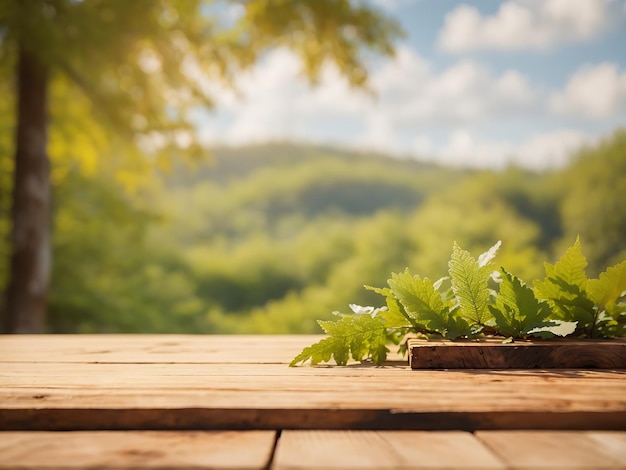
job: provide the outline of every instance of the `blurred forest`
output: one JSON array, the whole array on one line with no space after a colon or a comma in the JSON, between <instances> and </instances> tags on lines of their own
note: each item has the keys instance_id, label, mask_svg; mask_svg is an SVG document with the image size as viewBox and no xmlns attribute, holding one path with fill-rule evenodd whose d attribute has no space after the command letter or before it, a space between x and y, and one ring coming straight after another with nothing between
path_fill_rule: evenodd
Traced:
<instances>
[{"instance_id":1,"label":"blurred forest","mask_svg":"<svg viewBox=\"0 0 626 470\"><path fill-rule=\"evenodd\" d=\"M112 223L137 219L136 226L105 227L114 239L130 237L137 242L146 230L141 221L150 219L153 209L145 213L121 199L110 200L107 180L86 187L71 178L109 171L131 191L151 178L154 168L204 151L195 138L196 124L194 113L214 107L213 83L233 89L235 77L255 64L271 49L289 50L298 58L303 76L314 85L326 64L332 64L347 83L358 88L367 85L366 57L394 55L394 42L404 34L397 22L370 5L359 2L328 0L247 1L177 0L93 0L7 0L0 3L0 96L6 98L0 102L0 201L5 239L3 258L9 260L4 272L4 305L0 305L0 329L7 333L41 333L45 329L50 297L51 268L56 253L52 246L52 229L55 207L61 224L75 223L65 216L64 193L71 194L68 208L83 212L85 230L101 230L90 219L98 214L89 212L91 196L109 207L102 214ZM111 254L106 266L119 268L117 259ZM58 198L51 202L52 187L57 187ZM71 250L86 256L71 240ZM118 295L112 285L108 295Z\"/></svg>"},{"instance_id":2,"label":"blurred forest","mask_svg":"<svg viewBox=\"0 0 626 470\"><path fill-rule=\"evenodd\" d=\"M453 241L475 253L503 240L499 262L526 281L542 274L544 260L551 260L580 233L591 275L626 257L626 130L618 130L595 147L580 150L566 169L536 174L513 168L497 172L455 169L379 155L294 144L205 149L196 140L194 112L214 106L211 83L234 87L237 75L251 68L271 49L289 50L299 59L303 76L314 86L327 63L354 87L368 86L368 59L391 57L403 32L398 22L367 2L326 0L216 2L201 0L128 1L12 0L0 2L0 171L0 280L2 331L28 333L51 332L317 333L316 321L353 302L367 305L379 299L362 285L383 285L391 272L406 267L433 278L444 274ZM240 11L233 20L228 13L233 5Z\"/></svg>"},{"instance_id":3,"label":"blurred forest","mask_svg":"<svg viewBox=\"0 0 626 470\"><path fill-rule=\"evenodd\" d=\"M390 272L408 267L433 279L444 274L453 240L476 254L500 239L504 242L497 261L527 281L543 275L543 261L552 260L580 234L589 263L588 275L595 275L607 265L626 259L626 131L620 130L595 147L581 150L566 169L538 174L514 168L499 172L454 169L382 156L327 148L282 144L235 148L217 148L204 158L164 168L133 182L120 169L112 147L110 158L102 158L98 171L91 171L85 159L57 165L54 175L54 260L48 323L49 332L317 333L316 319L329 318L333 310L346 310L348 303L373 304L379 297L361 288L364 284L384 285ZM6 204L2 212L2 231L8 231ZM7 265L1 265L0 281L6 283ZM84 142L82 155L88 155L89 145ZM3 262L8 248L2 246Z\"/></svg>"}]
</instances>

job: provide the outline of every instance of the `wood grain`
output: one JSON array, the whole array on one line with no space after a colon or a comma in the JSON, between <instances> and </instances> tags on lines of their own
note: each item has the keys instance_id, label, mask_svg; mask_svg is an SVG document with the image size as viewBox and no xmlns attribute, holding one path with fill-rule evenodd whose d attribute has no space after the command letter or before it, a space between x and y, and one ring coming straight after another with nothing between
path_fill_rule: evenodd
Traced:
<instances>
[{"instance_id":1,"label":"wood grain","mask_svg":"<svg viewBox=\"0 0 626 470\"><path fill-rule=\"evenodd\" d=\"M230 429L398 429L412 430L553 429L622 430L626 428L626 371L618 370L411 370L406 363L392 361L383 367L354 363L346 367L329 366L289 368L287 364L298 351L321 337L198 337L130 336L40 336L0 337L0 430L128 430L154 429L185 430Z\"/></svg>"},{"instance_id":2,"label":"wood grain","mask_svg":"<svg viewBox=\"0 0 626 470\"><path fill-rule=\"evenodd\" d=\"M503 345L502 340L464 341L441 341L409 340L409 355L411 368L416 369L572 369L626 369L626 339L599 340L517 341Z\"/></svg>"},{"instance_id":3,"label":"wood grain","mask_svg":"<svg viewBox=\"0 0 626 470\"><path fill-rule=\"evenodd\" d=\"M600 436L593 437L588 433L565 431L505 431L497 432L484 431L476 433L476 437L484 443L512 469L591 469L595 470L606 469L626 469L626 459L618 453L612 452L597 442ZM624 434L619 434L622 439ZM624 442L621 438L618 442Z\"/></svg>"},{"instance_id":4,"label":"wood grain","mask_svg":"<svg viewBox=\"0 0 626 470\"><path fill-rule=\"evenodd\" d=\"M374 431L284 431L279 439L272 468L278 470L337 469L444 469L505 469L505 465L469 433L457 432Z\"/></svg>"},{"instance_id":5,"label":"wood grain","mask_svg":"<svg viewBox=\"0 0 626 470\"><path fill-rule=\"evenodd\" d=\"M119 469L129 468L148 469L182 468L189 469L264 469L269 464L275 441L275 433L268 431L230 432L154 432L144 431L110 432L0 432L0 469L87 469L91 468L104 469L110 468Z\"/></svg>"},{"instance_id":6,"label":"wood grain","mask_svg":"<svg viewBox=\"0 0 626 470\"><path fill-rule=\"evenodd\" d=\"M626 463L626 432L608 432L592 431L585 434L590 437L594 442L594 444L607 454L623 463Z\"/></svg>"},{"instance_id":7,"label":"wood grain","mask_svg":"<svg viewBox=\"0 0 626 470\"><path fill-rule=\"evenodd\" d=\"M227 336L221 335L104 335L40 335L0 336L0 363L9 362L134 363L198 363L245 364L274 363L287 364L305 347L321 339L320 335L279 335L271 337L272 347L268 347L268 335ZM391 359L407 364L407 360L391 353Z\"/></svg>"}]
</instances>

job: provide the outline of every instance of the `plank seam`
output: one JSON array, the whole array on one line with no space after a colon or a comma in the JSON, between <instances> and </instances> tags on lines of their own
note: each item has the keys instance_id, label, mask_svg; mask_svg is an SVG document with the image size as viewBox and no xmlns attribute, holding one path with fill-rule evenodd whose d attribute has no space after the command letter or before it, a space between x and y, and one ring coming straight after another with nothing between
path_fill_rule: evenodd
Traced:
<instances>
[{"instance_id":1,"label":"plank seam","mask_svg":"<svg viewBox=\"0 0 626 470\"><path fill-rule=\"evenodd\" d=\"M276 454L278 443L282 434L282 430L280 429L276 431L276 433L273 446L269 456L267 464L263 467L263 470L270 470L273 466L274 459Z\"/></svg>"},{"instance_id":2,"label":"plank seam","mask_svg":"<svg viewBox=\"0 0 626 470\"><path fill-rule=\"evenodd\" d=\"M484 447L497 461L503 465L503 469L514 469L514 467L509 463L502 457L501 457L499 453L486 442L478 436L475 432L471 432L471 434L476 441L478 443Z\"/></svg>"}]
</instances>

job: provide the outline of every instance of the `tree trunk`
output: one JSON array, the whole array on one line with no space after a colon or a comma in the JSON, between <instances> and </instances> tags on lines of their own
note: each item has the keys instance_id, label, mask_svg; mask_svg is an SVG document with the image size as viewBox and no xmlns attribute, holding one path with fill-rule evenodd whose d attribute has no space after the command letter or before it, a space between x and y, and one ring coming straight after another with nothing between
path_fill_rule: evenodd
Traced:
<instances>
[{"instance_id":1,"label":"tree trunk","mask_svg":"<svg viewBox=\"0 0 626 470\"><path fill-rule=\"evenodd\" d=\"M40 333L44 331L51 264L50 223L51 200L49 162L46 151L47 139L47 69L31 52L20 48L17 72L18 104L14 183L12 205L13 226L11 235L12 251L3 330L8 333Z\"/></svg>"}]
</instances>

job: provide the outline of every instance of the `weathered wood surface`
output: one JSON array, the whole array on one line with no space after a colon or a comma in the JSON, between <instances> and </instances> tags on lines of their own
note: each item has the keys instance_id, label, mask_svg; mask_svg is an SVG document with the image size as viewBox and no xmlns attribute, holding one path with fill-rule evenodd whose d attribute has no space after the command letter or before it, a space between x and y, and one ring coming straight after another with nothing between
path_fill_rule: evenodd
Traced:
<instances>
[{"instance_id":1,"label":"weathered wood surface","mask_svg":"<svg viewBox=\"0 0 626 470\"><path fill-rule=\"evenodd\" d=\"M470 433L454 431L446 432L406 431L284 431L280 437L276 450L273 468L277 470L340 469L405 469L409 468L422 469L504 469L508 467Z\"/></svg>"},{"instance_id":2,"label":"weathered wood surface","mask_svg":"<svg viewBox=\"0 0 626 470\"><path fill-rule=\"evenodd\" d=\"M473 430L480 429L626 429L626 370L542 370L412 371L404 361L391 361L384 367L356 364L345 367L287 367L288 362L305 346L320 338L313 336L231 337L207 336L38 336L0 337L0 430L94 430L147 429L191 430L216 429L371 429Z\"/></svg>"},{"instance_id":3,"label":"weathered wood surface","mask_svg":"<svg viewBox=\"0 0 626 470\"><path fill-rule=\"evenodd\" d=\"M280 433L265 431L76 431L72 432L8 431L0 432L0 469L122 469L126 468L141 469L254 469L295 470L327 469L334 470L357 469L465 469L626 469L626 432L516 431L482 431L475 434L455 431L430 432L418 431L288 431Z\"/></svg>"},{"instance_id":4,"label":"weathered wood surface","mask_svg":"<svg viewBox=\"0 0 626 470\"><path fill-rule=\"evenodd\" d=\"M592 470L626 468L626 433L609 432L525 431L485 431L476 433L476 437L481 441L510 468L517 469L594 469Z\"/></svg>"},{"instance_id":5,"label":"weathered wood surface","mask_svg":"<svg viewBox=\"0 0 626 470\"><path fill-rule=\"evenodd\" d=\"M0 335L0 362L33 362L42 363L49 362L66 363L111 363L212 364L286 364L304 347L321 339L319 335L282 335L278 336L258 335L233 336L229 335L56 335L20 336ZM390 358L406 363L401 357L392 354Z\"/></svg>"},{"instance_id":6,"label":"weathered wood surface","mask_svg":"<svg viewBox=\"0 0 626 470\"><path fill-rule=\"evenodd\" d=\"M169 432L147 431L105 432L101 431L83 432L0 432L0 469L81 469L90 468L105 469L110 468L173 469L177 468L192 469L264 469L269 466L275 444L276 432L268 431L204 431Z\"/></svg>"},{"instance_id":7,"label":"weathered wood surface","mask_svg":"<svg viewBox=\"0 0 626 470\"><path fill-rule=\"evenodd\" d=\"M435 468L561 468L626 469L626 432L597 431L626 428L626 370L411 370L406 362L396 357L381 368L354 363L347 367L286 367L293 355L320 337L128 336L0 336L0 468L271 468L276 469ZM450 429L458 431L405 431L401 429ZM542 428L568 431L521 431ZM206 429L243 430L239 431L201 431ZM477 430L475 434L457 430Z\"/></svg>"},{"instance_id":8,"label":"weathered wood surface","mask_svg":"<svg viewBox=\"0 0 626 470\"><path fill-rule=\"evenodd\" d=\"M513 343L503 344L501 340L465 341L430 341L413 339L409 341L410 366L414 369L531 369L535 368L546 369L586 369L590 368L605 369L626 369L626 339L600 340L517 341Z\"/></svg>"}]
</instances>

